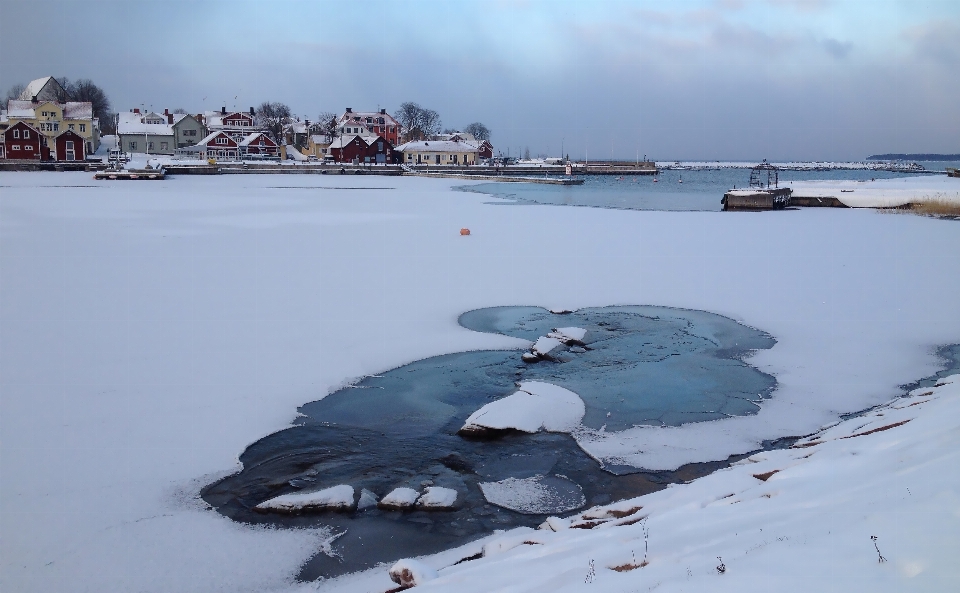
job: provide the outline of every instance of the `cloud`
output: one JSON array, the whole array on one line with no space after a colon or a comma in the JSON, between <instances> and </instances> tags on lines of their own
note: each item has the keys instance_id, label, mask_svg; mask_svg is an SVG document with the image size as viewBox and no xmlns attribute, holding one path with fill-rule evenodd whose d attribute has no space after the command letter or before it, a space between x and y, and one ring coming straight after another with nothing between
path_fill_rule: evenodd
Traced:
<instances>
[{"instance_id":1,"label":"cloud","mask_svg":"<svg viewBox=\"0 0 960 593\"><path fill-rule=\"evenodd\" d=\"M904 34L905 38L912 43L917 54L921 57L934 60L948 66L960 66L960 21L942 21L930 22L907 29Z\"/></svg>"},{"instance_id":2,"label":"cloud","mask_svg":"<svg viewBox=\"0 0 960 593\"><path fill-rule=\"evenodd\" d=\"M848 42L844 42L831 38L827 38L820 42L825 51L833 57L839 60L846 58L853 48L853 44Z\"/></svg>"},{"instance_id":3,"label":"cloud","mask_svg":"<svg viewBox=\"0 0 960 593\"><path fill-rule=\"evenodd\" d=\"M766 0L769 4L779 8L785 7L794 9L800 12L809 13L822 11L831 7L834 3L832 0Z\"/></svg>"}]
</instances>

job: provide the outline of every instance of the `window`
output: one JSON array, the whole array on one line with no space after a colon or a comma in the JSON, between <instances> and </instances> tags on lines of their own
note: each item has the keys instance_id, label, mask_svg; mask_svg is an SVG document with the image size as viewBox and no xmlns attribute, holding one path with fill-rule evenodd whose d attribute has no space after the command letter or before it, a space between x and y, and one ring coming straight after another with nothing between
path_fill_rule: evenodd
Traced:
<instances>
[{"instance_id":1,"label":"window","mask_svg":"<svg viewBox=\"0 0 960 593\"><path fill-rule=\"evenodd\" d=\"M65 149L70 151L74 150L74 142L72 141L66 141L65 144Z\"/></svg>"},{"instance_id":2,"label":"window","mask_svg":"<svg viewBox=\"0 0 960 593\"><path fill-rule=\"evenodd\" d=\"M147 145L148 150L150 150L154 149L154 142L150 141L152 142L148 142Z\"/></svg>"},{"instance_id":3,"label":"window","mask_svg":"<svg viewBox=\"0 0 960 593\"><path fill-rule=\"evenodd\" d=\"M20 130L18 129L14 129L13 132L13 138L18 139L20 138Z\"/></svg>"},{"instance_id":4,"label":"window","mask_svg":"<svg viewBox=\"0 0 960 593\"><path fill-rule=\"evenodd\" d=\"M219 144L227 144L227 138L222 136L216 138L216 143Z\"/></svg>"},{"instance_id":5,"label":"window","mask_svg":"<svg viewBox=\"0 0 960 593\"><path fill-rule=\"evenodd\" d=\"M130 151L135 151L137 148L137 143L133 141L132 141L128 143L128 147Z\"/></svg>"},{"instance_id":6,"label":"window","mask_svg":"<svg viewBox=\"0 0 960 593\"><path fill-rule=\"evenodd\" d=\"M47 111L43 111L41 115L45 117L48 116L48 112Z\"/></svg>"},{"instance_id":7,"label":"window","mask_svg":"<svg viewBox=\"0 0 960 593\"><path fill-rule=\"evenodd\" d=\"M31 145L24 145L24 150L27 151L31 151L33 150L33 146Z\"/></svg>"},{"instance_id":8,"label":"window","mask_svg":"<svg viewBox=\"0 0 960 593\"><path fill-rule=\"evenodd\" d=\"M23 133L23 139L27 139L30 137L30 133L29 130L24 130Z\"/></svg>"},{"instance_id":9,"label":"window","mask_svg":"<svg viewBox=\"0 0 960 593\"><path fill-rule=\"evenodd\" d=\"M11 148L12 151L19 151L21 147L19 146L21 145L12 145Z\"/></svg>"},{"instance_id":10,"label":"window","mask_svg":"<svg viewBox=\"0 0 960 593\"><path fill-rule=\"evenodd\" d=\"M384 150L382 141L378 141L377 146L377 148L378 152L382 152Z\"/></svg>"},{"instance_id":11,"label":"window","mask_svg":"<svg viewBox=\"0 0 960 593\"><path fill-rule=\"evenodd\" d=\"M57 122L52 123L53 131L59 131L59 123Z\"/></svg>"},{"instance_id":12,"label":"window","mask_svg":"<svg viewBox=\"0 0 960 593\"><path fill-rule=\"evenodd\" d=\"M168 150L168 143L166 142L161 142L161 150Z\"/></svg>"},{"instance_id":13,"label":"window","mask_svg":"<svg viewBox=\"0 0 960 593\"><path fill-rule=\"evenodd\" d=\"M80 132L85 132L86 130L86 124L79 124L79 128Z\"/></svg>"},{"instance_id":14,"label":"window","mask_svg":"<svg viewBox=\"0 0 960 593\"><path fill-rule=\"evenodd\" d=\"M74 130L75 128L75 124L68 124L68 129L70 130Z\"/></svg>"}]
</instances>

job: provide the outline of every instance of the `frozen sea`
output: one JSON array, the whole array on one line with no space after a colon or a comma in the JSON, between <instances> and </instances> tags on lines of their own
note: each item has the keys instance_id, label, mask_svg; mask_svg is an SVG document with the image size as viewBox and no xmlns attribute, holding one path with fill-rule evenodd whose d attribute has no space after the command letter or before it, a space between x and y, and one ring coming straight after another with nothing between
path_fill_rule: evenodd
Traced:
<instances>
[{"instance_id":1,"label":"frozen sea","mask_svg":"<svg viewBox=\"0 0 960 593\"><path fill-rule=\"evenodd\" d=\"M855 210L806 210L749 214L490 205L497 197L451 190L460 180L324 176L173 177L160 183L95 182L86 173L0 173L0 465L0 588L19 591L286 591L297 587L294 578L318 551L337 552L336 531L320 527L286 529L237 523L210 509L198 496L202 488L242 469L238 457L251 443L298 423L297 408L375 375L432 357L472 351L522 351L530 340L468 329L457 322L465 311L504 306L579 309L620 305L647 305L713 313L774 336L776 344L747 358L750 365L777 380L777 387L756 413L676 426L636 426L594 437L589 446L593 458L664 470L754 450L763 440L809 433L845 414L887 401L904 385L940 370L936 347L959 340L960 238L955 221ZM949 517L950 491L922 495L938 515ZM910 574L940 574L920 563L902 568ZM742 525L748 518L729 515L727 525Z\"/></svg>"}]
</instances>

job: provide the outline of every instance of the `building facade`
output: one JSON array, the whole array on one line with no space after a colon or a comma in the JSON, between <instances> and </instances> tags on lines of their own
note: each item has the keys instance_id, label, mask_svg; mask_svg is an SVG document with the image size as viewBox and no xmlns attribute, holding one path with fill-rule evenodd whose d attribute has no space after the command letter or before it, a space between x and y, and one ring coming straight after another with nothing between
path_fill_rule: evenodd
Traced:
<instances>
[{"instance_id":1,"label":"building facade","mask_svg":"<svg viewBox=\"0 0 960 593\"><path fill-rule=\"evenodd\" d=\"M9 126L22 122L39 131L45 140L45 146L53 147L55 138L65 131L73 131L84 139L84 154L91 154L99 148L100 138L99 120L93 117L93 110L91 102L74 102L58 103L54 101L9 100L7 104L7 117Z\"/></svg>"},{"instance_id":2,"label":"building facade","mask_svg":"<svg viewBox=\"0 0 960 593\"><path fill-rule=\"evenodd\" d=\"M349 124L354 128L361 126L365 129L367 134L380 136L394 146L398 143L401 132L401 126L385 109L381 109L377 112L354 112L349 106L338 120L338 127L342 128L345 124ZM352 131L353 134L362 134L358 131Z\"/></svg>"},{"instance_id":3,"label":"building facade","mask_svg":"<svg viewBox=\"0 0 960 593\"><path fill-rule=\"evenodd\" d=\"M436 166L467 165L473 165L477 163L479 158L479 150L477 146L468 142L452 140L429 141L412 141L397 147L396 151L402 154L402 162L407 165L432 165Z\"/></svg>"}]
</instances>

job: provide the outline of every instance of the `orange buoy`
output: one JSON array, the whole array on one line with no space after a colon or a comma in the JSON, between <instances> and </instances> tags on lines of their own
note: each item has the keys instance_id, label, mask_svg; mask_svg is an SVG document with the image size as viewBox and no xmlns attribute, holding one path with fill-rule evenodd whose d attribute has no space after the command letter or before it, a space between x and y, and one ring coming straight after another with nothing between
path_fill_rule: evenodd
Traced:
<instances>
[{"instance_id":1,"label":"orange buoy","mask_svg":"<svg viewBox=\"0 0 960 593\"><path fill-rule=\"evenodd\" d=\"M471 231L467 228L462 228L460 231L460 235L462 236L466 236L471 234Z\"/></svg>"}]
</instances>

